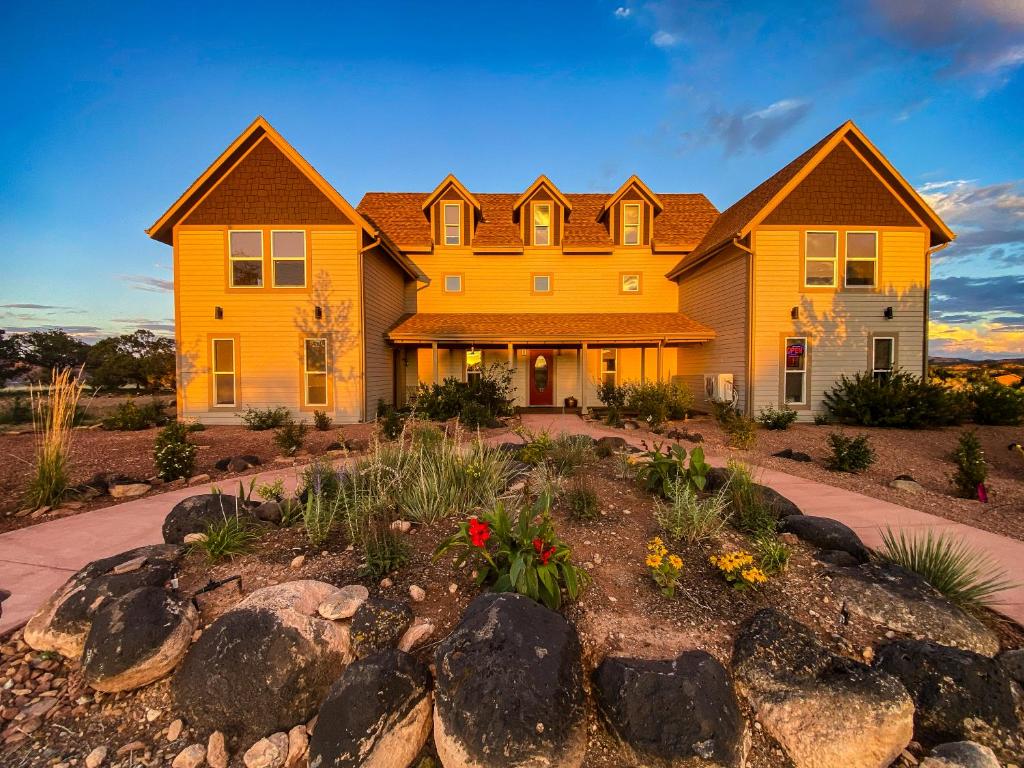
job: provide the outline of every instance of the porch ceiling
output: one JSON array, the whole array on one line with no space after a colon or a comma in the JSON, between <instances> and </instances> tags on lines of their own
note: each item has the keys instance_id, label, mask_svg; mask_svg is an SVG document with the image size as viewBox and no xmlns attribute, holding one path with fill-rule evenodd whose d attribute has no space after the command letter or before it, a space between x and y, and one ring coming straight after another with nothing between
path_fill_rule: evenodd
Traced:
<instances>
[{"instance_id":1,"label":"porch ceiling","mask_svg":"<svg viewBox=\"0 0 1024 768\"><path fill-rule=\"evenodd\" d=\"M716 337L713 330L677 312L654 313L419 313L403 316L388 334L388 339L397 344L418 344L447 342L488 344L561 343L574 344L604 342L629 342L655 344L673 344L705 342Z\"/></svg>"}]
</instances>

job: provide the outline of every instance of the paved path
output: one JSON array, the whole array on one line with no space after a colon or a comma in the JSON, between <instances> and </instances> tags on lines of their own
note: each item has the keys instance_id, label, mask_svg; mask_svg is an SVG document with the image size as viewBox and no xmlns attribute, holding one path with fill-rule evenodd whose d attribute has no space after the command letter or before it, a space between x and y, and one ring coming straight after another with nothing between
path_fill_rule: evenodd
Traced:
<instances>
[{"instance_id":1,"label":"paved path","mask_svg":"<svg viewBox=\"0 0 1024 768\"><path fill-rule=\"evenodd\" d=\"M139 546L160 542L162 519L179 499L209 490L209 486L193 486L35 525L0 535L0 587L12 592L0 619L0 635L26 622L40 604L73 573L93 560ZM831 517L853 528L870 547L881 543L880 532L888 526L894 529L950 531L962 537L968 545L991 556L1019 586L1002 594L1000 603L994 608L1024 625L1024 542L994 534L911 509L774 470L757 469L757 479L794 501L806 514ZM611 430L571 415L524 415L523 422L528 429L587 434L596 437L615 434L638 446L643 438L635 433ZM301 468L291 467L259 473L259 482L284 478L287 487L293 488ZM222 490L232 494L234 480L221 483ZM708 456L710 464L724 465L723 458Z\"/></svg>"}]
</instances>

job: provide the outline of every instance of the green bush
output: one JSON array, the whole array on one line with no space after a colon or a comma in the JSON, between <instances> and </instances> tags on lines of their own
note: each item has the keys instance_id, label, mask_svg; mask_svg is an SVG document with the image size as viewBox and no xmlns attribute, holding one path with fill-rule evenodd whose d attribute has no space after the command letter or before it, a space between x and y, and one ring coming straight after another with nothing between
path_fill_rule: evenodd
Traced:
<instances>
[{"instance_id":1,"label":"green bush","mask_svg":"<svg viewBox=\"0 0 1024 768\"><path fill-rule=\"evenodd\" d=\"M983 484L987 476L987 465L981 445L975 432L971 430L965 430L960 435L957 448L951 456L957 468L951 478L951 482L958 495L964 498L979 499L979 486Z\"/></svg>"},{"instance_id":2,"label":"green bush","mask_svg":"<svg viewBox=\"0 0 1024 768\"><path fill-rule=\"evenodd\" d=\"M598 519L600 515L600 508L598 496L588 480L583 474L572 476L569 482L568 487L564 493L563 499L571 517L578 521L592 521Z\"/></svg>"},{"instance_id":3,"label":"green bush","mask_svg":"<svg viewBox=\"0 0 1024 768\"><path fill-rule=\"evenodd\" d=\"M657 494L664 498L670 498L679 482L698 492L702 491L707 483L707 477L711 467L705 462L703 448L699 446L694 447L690 453L688 463L686 447L676 444L663 453L658 446L642 455L647 460L638 464L637 476L647 491Z\"/></svg>"},{"instance_id":4,"label":"green bush","mask_svg":"<svg viewBox=\"0 0 1024 768\"><path fill-rule=\"evenodd\" d=\"M1024 423L1024 390L1019 390L1003 385L991 378L987 377L973 382L968 392L972 411L972 419L975 423L983 425L1014 426Z\"/></svg>"},{"instance_id":5,"label":"green bush","mask_svg":"<svg viewBox=\"0 0 1024 768\"><path fill-rule=\"evenodd\" d=\"M712 409L714 417L729 439L729 446L743 450L753 447L756 442L757 430L757 422L737 409L734 402L720 401L712 401Z\"/></svg>"},{"instance_id":6,"label":"green bush","mask_svg":"<svg viewBox=\"0 0 1024 768\"><path fill-rule=\"evenodd\" d=\"M819 412L814 414L813 419L813 423L817 426L824 426L832 424L832 420L828 414L823 412Z\"/></svg>"},{"instance_id":7,"label":"green bush","mask_svg":"<svg viewBox=\"0 0 1024 768\"><path fill-rule=\"evenodd\" d=\"M338 508L338 498L330 499L320 493L310 492L302 511L303 526L308 540L312 546L319 547L326 541L334 527Z\"/></svg>"},{"instance_id":8,"label":"green bush","mask_svg":"<svg viewBox=\"0 0 1024 768\"><path fill-rule=\"evenodd\" d=\"M310 493L322 495L329 500L336 498L341 491L341 480L340 475L330 460L320 457L310 463L303 469L300 482L302 489Z\"/></svg>"},{"instance_id":9,"label":"green bush","mask_svg":"<svg viewBox=\"0 0 1024 768\"><path fill-rule=\"evenodd\" d=\"M725 488L725 493L729 501L731 523L739 530L757 537L774 534L777 527L777 518L774 511L753 479L748 467L736 461L730 461L728 465L729 478Z\"/></svg>"},{"instance_id":10,"label":"green bush","mask_svg":"<svg viewBox=\"0 0 1024 768\"><path fill-rule=\"evenodd\" d=\"M572 475L580 469L594 462L596 458L593 440L586 435L574 435L560 434L547 444L544 460L555 473L564 476Z\"/></svg>"},{"instance_id":11,"label":"green bush","mask_svg":"<svg viewBox=\"0 0 1024 768\"><path fill-rule=\"evenodd\" d=\"M161 430L155 439L153 456L159 478L167 481L189 477L193 474L197 451L197 447L188 441L190 430L189 425L179 422L173 422Z\"/></svg>"},{"instance_id":12,"label":"green bush","mask_svg":"<svg viewBox=\"0 0 1024 768\"><path fill-rule=\"evenodd\" d=\"M315 410L314 413L314 426L317 431L327 431L331 428L333 421L332 417L325 411Z\"/></svg>"},{"instance_id":13,"label":"green bush","mask_svg":"<svg viewBox=\"0 0 1024 768\"><path fill-rule=\"evenodd\" d=\"M463 405L459 415L459 420L462 425L471 429L485 428L492 426L495 422L494 416L488 407L484 404L476 402L468 402Z\"/></svg>"},{"instance_id":14,"label":"green bush","mask_svg":"<svg viewBox=\"0 0 1024 768\"><path fill-rule=\"evenodd\" d=\"M836 432L827 435L831 453L826 460L826 467L831 470L852 473L859 473L870 467L876 460L876 455L868 440L868 436L863 434L852 438Z\"/></svg>"},{"instance_id":15,"label":"green bush","mask_svg":"<svg viewBox=\"0 0 1024 768\"><path fill-rule=\"evenodd\" d=\"M291 420L291 415L287 408L282 407L272 408L248 408L240 417L248 429L255 431L264 431L281 427Z\"/></svg>"},{"instance_id":16,"label":"green bush","mask_svg":"<svg viewBox=\"0 0 1024 768\"><path fill-rule=\"evenodd\" d=\"M203 552L209 562L215 562L227 557L245 553L250 549L257 536L245 520L240 517L237 512L233 515L225 514L222 521L212 523L207 526L204 532L204 538L190 545L192 549Z\"/></svg>"},{"instance_id":17,"label":"green bush","mask_svg":"<svg viewBox=\"0 0 1024 768\"><path fill-rule=\"evenodd\" d=\"M360 544L364 553L365 562L361 570L362 575L379 579L402 568L411 561L410 549L401 533L391 528L390 522L385 519L374 523L368 527L361 538Z\"/></svg>"},{"instance_id":18,"label":"green bush","mask_svg":"<svg viewBox=\"0 0 1024 768\"><path fill-rule=\"evenodd\" d=\"M380 432L385 439L390 440L397 440L401 435L405 426L406 415L391 404L386 403L382 400L378 401L376 416Z\"/></svg>"},{"instance_id":19,"label":"green bush","mask_svg":"<svg viewBox=\"0 0 1024 768\"><path fill-rule=\"evenodd\" d=\"M626 388L619 386L613 381L602 381L597 390L597 398L606 407L605 422L611 426L621 426L622 420L622 414L624 410L628 393Z\"/></svg>"},{"instance_id":20,"label":"green bush","mask_svg":"<svg viewBox=\"0 0 1024 768\"><path fill-rule=\"evenodd\" d=\"M894 371L887 377L876 378L869 372L856 374L851 378L844 375L823 398L831 419L839 423L873 427L918 428L958 424L965 418L968 408L967 396L939 383L932 383L904 371Z\"/></svg>"},{"instance_id":21,"label":"green bush","mask_svg":"<svg viewBox=\"0 0 1024 768\"><path fill-rule=\"evenodd\" d=\"M309 426L303 422L297 422L288 414L286 418L281 422L275 431L273 439L275 443L285 455L294 455L302 448Z\"/></svg>"},{"instance_id":22,"label":"green bush","mask_svg":"<svg viewBox=\"0 0 1024 768\"><path fill-rule=\"evenodd\" d=\"M667 503L658 502L655 509L655 519L668 537L674 542L692 545L712 538L718 534L726 523L728 504L725 494L718 493L703 499L685 482L677 478L670 488Z\"/></svg>"},{"instance_id":23,"label":"green bush","mask_svg":"<svg viewBox=\"0 0 1024 768\"><path fill-rule=\"evenodd\" d=\"M762 409L756 420L763 425L766 429L773 430L785 430L795 422L798 416L797 412L784 404L781 408L776 408L772 406Z\"/></svg>"},{"instance_id":24,"label":"green bush","mask_svg":"<svg viewBox=\"0 0 1024 768\"><path fill-rule=\"evenodd\" d=\"M465 383L450 376L439 384L428 385L421 384L414 399L414 407L416 412L433 421L446 421L466 414L474 422L473 426L492 426L498 417L511 415L514 390L511 367L503 363L495 363L482 370L480 375Z\"/></svg>"},{"instance_id":25,"label":"green bush","mask_svg":"<svg viewBox=\"0 0 1024 768\"><path fill-rule=\"evenodd\" d=\"M23 395L15 395L11 400L9 406L0 412L0 424L25 424L32 422L32 411L31 406Z\"/></svg>"},{"instance_id":26,"label":"green bush","mask_svg":"<svg viewBox=\"0 0 1024 768\"><path fill-rule=\"evenodd\" d=\"M103 429L118 431L138 431L157 426L161 426L167 423L169 419L167 414L168 402L153 397L150 402L142 406L137 406L134 399L129 399L118 406L114 413L102 420Z\"/></svg>"}]
</instances>

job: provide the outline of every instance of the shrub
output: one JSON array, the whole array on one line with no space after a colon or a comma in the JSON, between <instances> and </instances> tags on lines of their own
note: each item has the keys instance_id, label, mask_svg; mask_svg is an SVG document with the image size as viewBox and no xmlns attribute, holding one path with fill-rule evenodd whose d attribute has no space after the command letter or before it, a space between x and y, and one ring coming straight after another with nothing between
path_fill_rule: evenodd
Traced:
<instances>
[{"instance_id":1,"label":"shrub","mask_svg":"<svg viewBox=\"0 0 1024 768\"><path fill-rule=\"evenodd\" d=\"M774 533L777 525L777 519L774 511L765 499L746 466L731 460L728 466L729 479L725 489L731 512L730 520L737 529L756 537Z\"/></svg>"},{"instance_id":2,"label":"shrub","mask_svg":"<svg viewBox=\"0 0 1024 768\"><path fill-rule=\"evenodd\" d=\"M754 588L767 581L767 575L759 568L753 564L754 560L752 555L744 551L733 551L715 555L711 555L709 559L711 563L725 580L736 589Z\"/></svg>"},{"instance_id":3,"label":"shrub","mask_svg":"<svg viewBox=\"0 0 1024 768\"><path fill-rule=\"evenodd\" d=\"M535 466L545 461L554 442L545 430L535 434L524 430L520 430L516 432L526 440L522 448L520 448L517 457L521 462Z\"/></svg>"},{"instance_id":4,"label":"shrub","mask_svg":"<svg viewBox=\"0 0 1024 768\"><path fill-rule=\"evenodd\" d=\"M618 386L614 381L602 381L597 390L597 398L606 407L605 422L611 426L621 426L622 420L622 413L625 408L626 400L628 392L625 387Z\"/></svg>"},{"instance_id":5,"label":"shrub","mask_svg":"<svg viewBox=\"0 0 1024 768\"><path fill-rule=\"evenodd\" d=\"M1021 424L1024 419L1024 390L1017 390L986 377L972 383L968 394L971 404L973 422L983 425L1014 426Z\"/></svg>"},{"instance_id":6,"label":"shrub","mask_svg":"<svg viewBox=\"0 0 1024 768\"><path fill-rule=\"evenodd\" d=\"M331 428L333 421L332 417L325 411L315 410L314 413L314 426L317 431L327 431Z\"/></svg>"},{"instance_id":7,"label":"shrub","mask_svg":"<svg viewBox=\"0 0 1024 768\"><path fill-rule=\"evenodd\" d=\"M728 501L723 492L701 499L689 485L678 480L670 488L668 504L658 502L655 509L655 519L671 540L678 543L685 543L691 546L698 542L712 538L724 527L727 515Z\"/></svg>"},{"instance_id":8,"label":"shrub","mask_svg":"<svg viewBox=\"0 0 1024 768\"><path fill-rule=\"evenodd\" d=\"M285 497L284 483L282 478L278 478L273 483L262 483L257 486L255 491L258 496L265 501L273 501L282 502Z\"/></svg>"},{"instance_id":9,"label":"shrub","mask_svg":"<svg viewBox=\"0 0 1024 768\"><path fill-rule=\"evenodd\" d=\"M851 378L844 375L823 398L831 418L840 423L876 427L915 428L959 424L965 416L967 403L964 395L941 384L927 381L907 372L896 370L886 377L875 378L870 372L858 373Z\"/></svg>"},{"instance_id":10,"label":"shrub","mask_svg":"<svg viewBox=\"0 0 1024 768\"><path fill-rule=\"evenodd\" d=\"M34 507L58 505L69 487L69 465L73 432L72 427L82 390L84 386L67 368L59 371L54 368L50 386L45 390L33 388L31 393L35 439L35 468L27 490L26 501Z\"/></svg>"},{"instance_id":11,"label":"shrub","mask_svg":"<svg viewBox=\"0 0 1024 768\"><path fill-rule=\"evenodd\" d=\"M285 455L294 455L302 448L309 426L303 422L297 422L289 415L275 430L273 441Z\"/></svg>"},{"instance_id":12,"label":"shrub","mask_svg":"<svg viewBox=\"0 0 1024 768\"><path fill-rule=\"evenodd\" d=\"M828 414L824 412L814 413L813 419L813 423L817 426L824 426L832 424L832 420Z\"/></svg>"},{"instance_id":13,"label":"shrub","mask_svg":"<svg viewBox=\"0 0 1024 768\"><path fill-rule=\"evenodd\" d=\"M339 473L329 459L319 457L304 467L301 477L301 487L308 493L321 495L331 501L338 496L341 491L341 481Z\"/></svg>"},{"instance_id":14,"label":"shrub","mask_svg":"<svg viewBox=\"0 0 1024 768\"><path fill-rule=\"evenodd\" d=\"M233 515L224 515L222 521L209 524L204 531L204 538L190 545L190 548L203 552L209 562L215 562L224 558L247 552L251 547L256 535L248 525L246 521L241 518L237 512Z\"/></svg>"},{"instance_id":15,"label":"shrub","mask_svg":"<svg viewBox=\"0 0 1024 768\"><path fill-rule=\"evenodd\" d=\"M596 458L593 440L585 435L573 435L561 434L549 442L543 460L558 474L565 476L573 474L578 470L594 462Z\"/></svg>"},{"instance_id":16,"label":"shrub","mask_svg":"<svg viewBox=\"0 0 1024 768\"><path fill-rule=\"evenodd\" d=\"M414 400L414 409L432 421L445 421L462 416L464 411L475 422L472 426L492 426L498 417L511 414L514 390L512 369L506 363L494 363L482 370L480 375L465 383L450 376L439 384L427 385L421 383Z\"/></svg>"},{"instance_id":17,"label":"shrub","mask_svg":"<svg viewBox=\"0 0 1024 768\"><path fill-rule=\"evenodd\" d=\"M11 400L7 409L0 413L0 424L22 424L32 422L32 410L31 406L22 395L15 395Z\"/></svg>"},{"instance_id":18,"label":"shrub","mask_svg":"<svg viewBox=\"0 0 1024 768\"><path fill-rule=\"evenodd\" d=\"M974 430L966 430L961 433L958 441L958 445L951 458L958 468L951 478L951 482L958 495L964 498L979 499L979 488L984 482L987 476L987 465L981 445Z\"/></svg>"},{"instance_id":19,"label":"shrub","mask_svg":"<svg viewBox=\"0 0 1024 768\"><path fill-rule=\"evenodd\" d=\"M373 522L363 534L361 541L365 562L361 570L362 575L379 579L407 565L411 559L410 549L401 533L392 529L387 519Z\"/></svg>"},{"instance_id":20,"label":"shrub","mask_svg":"<svg viewBox=\"0 0 1024 768\"><path fill-rule=\"evenodd\" d=\"M284 426L293 419L286 407L268 408L263 409L253 408L248 408L240 417L248 429L255 431L264 431Z\"/></svg>"},{"instance_id":21,"label":"shrub","mask_svg":"<svg viewBox=\"0 0 1024 768\"><path fill-rule=\"evenodd\" d=\"M488 584L495 592L513 591L539 601L554 611L561 605L563 589L568 600L576 600L589 579L587 573L572 563L570 548L558 537L550 517L550 497L542 494L531 508L523 508L512 516L500 501L493 510L460 523L458 531L440 544L435 553L435 559L453 549L457 551L456 562L460 567L472 561L478 573L477 584Z\"/></svg>"},{"instance_id":22,"label":"shrub","mask_svg":"<svg viewBox=\"0 0 1024 768\"><path fill-rule=\"evenodd\" d=\"M962 542L945 533L936 534L931 530L908 537L903 531L895 532L888 528L882 535L883 543L882 557L920 575L932 586L952 601L966 608L978 609L991 602L994 595L1014 586L996 566L991 559L970 550Z\"/></svg>"},{"instance_id":23,"label":"shrub","mask_svg":"<svg viewBox=\"0 0 1024 768\"><path fill-rule=\"evenodd\" d=\"M679 584L683 564L681 558L676 554L669 552L660 538L656 537L648 541L645 564L652 579L659 588L663 596L672 599L675 595L675 591Z\"/></svg>"},{"instance_id":24,"label":"shrub","mask_svg":"<svg viewBox=\"0 0 1024 768\"><path fill-rule=\"evenodd\" d=\"M649 427L654 429L669 419L682 419L687 415L693 404L693 396L684 385L667 382L635 382L626 385L626 409L635 413L640 421L646 422Z\"/></svg>"},{"instance_id":25,"label":"shrub","mask_svg":"<svg viewBox=\"0 0 1024 768\"><path fill-rule=\"evenodd\" d=\"M376 413L379 429L384 438L388 440L397 440L401 435L405 425L405 414L398 410L391 404L386 403L379 399Z\"/></svg>"},{"instance_id":26,"label":"shrub","mask_svg":"<svg viewBox=\"0 0 1024 768\"><path fill-rule=\"evenodd\" d=\"M647 490L668 499L676 484L680 482L696 491L702 491L706 485L710 466L705 461L702 447L697 446L691 450L687 464L687 452L684 446L676 444L663 453L658 446L642 455L648 460L638 464L637 476Z\"/></svg>"},{"instance_id":27,"label":"shrub","mask_svg":"<svg viewBox=\"0 0 1024 768\"><path fill-rule=\"evenodd\" d=\"M117 407L114 413L102 420L103 429L119 431L140 431L151 427L165 425L168 421L167 411L168 407L167 402L154 397L150 402L140 407L135 404L135 399L129 399Z\"/></svg>"},{"instance_id":28,"label":"shrub","mask_svg":"<svg viewBox=\"0 0 1024 768\"><path fill-rule=\"evenodd\" d=\"M459 415L459 419L461 424L471 429L475 429L484 428L492 426L495 422L493 415L486 405L476 402L468 402L463 405Z\"/></svg>"},{"instance_id":29,"label":"shrub","mask_svg":"<svg viewBox=\"0 0 1024 768\"><path fill-rule=\"evenodd\" d=\"M773 405L761 410L756 420L763 425L766 429L773 430L786 430L789 426L795 422L798 416L797 412L784 404L782 408L776 409Z\"/></svg>"},{"instance_id":30,"label":"shrub","mask_svg":"<svg viewBox=\"0 0 1024 768\"><path fill-rule=\"evenodd\" d=\"M564 501L572 518L578 521L594 521L600 516L598 495L584 475L575 475L570 480L567 489L564 494Z\"/></svg>"},{"instance_id":31,"label":"shrub","mask_svg":"<svg viewBox=\"0 0 1024 768\"><path fill-rule=\"evenodd\" d=\"M189 477L193 474L198 447L188 441L189 427L181 422L172 422L158 433L154 443L154 463L157 468L157 473L160 478L166 481Z\"/></svg>"},{"instance_id":32,"label":"shrub","mask_svg":"<svg viewBox=\"0 0 1024 768\"><path fill-rule=\"evenodd\" d=\"M756 538L755 545L758 557L758 563L762 571L767 575L775 575L785 571L791 556L791 551L790 547L773 535L763 535Z\"/></svg>"},{"instance_id":33,"label":"shrub","mask_svg":"<svg viewBox=\"0 0 1024 768\"><path fill-rule=\"evenodd\" d=\"M744 450L752 448L756 441L756 432L757 424L755 420L739 412L733 402L712 401L712 409L717 422L729 438L729 446Z\"/></svg>"},{"instance_id":34,"label":"shrub","mask_svg":"<svg viewBox=\"0 0 1024 768\"><path fill-rule=\"evenodd\" d=\"M826 465L829 470L853 473L859 473L870 467L876 460L876 455L868 440L868 436L864 434L852 438L836 432L831 432L828 436L831 453L826 460Z\"/></svg>"}]
</instances>

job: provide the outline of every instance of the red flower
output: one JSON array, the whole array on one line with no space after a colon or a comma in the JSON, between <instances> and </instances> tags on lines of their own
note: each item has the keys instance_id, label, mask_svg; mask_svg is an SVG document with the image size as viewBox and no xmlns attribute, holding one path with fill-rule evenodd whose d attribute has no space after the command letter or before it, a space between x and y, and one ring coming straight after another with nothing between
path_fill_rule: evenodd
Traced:
<instances>
[{"instance_id":1,"label":"red flower","mask_svg":"<svg viewBox=\"0 0 1024 768\"><path fill-rule=\"evenodd\" d=\"M481 521L476 518L471 518L469 521L468 530L472 545L476 547L484 547L486 542L491 536L488 522Z\"/></svg>"},{"instance_id":2,"label":"red flower","mask_svg":"<svg viewBox=\"0 0 1024 768\"><path fill-rule=\"evenodd\" d=\"M532 542L535 551L539 554L543 549L544 544L543 540L539 538L535 538Z\"/></svg>"},{"instance_id":3,"label":"red flower","mask_svg":"<svg viewBox=\"0 0 1024 768\"><path fill-rule=\"evenodd\" d=\"M540 553L540 559L542 565L546 565L551 557L555 552L556 550L554 546L553 546L548 549Z\"/></svg>"}]
</instances>

